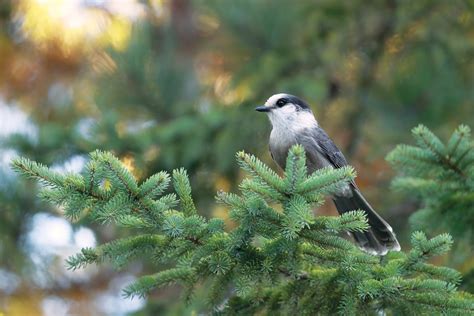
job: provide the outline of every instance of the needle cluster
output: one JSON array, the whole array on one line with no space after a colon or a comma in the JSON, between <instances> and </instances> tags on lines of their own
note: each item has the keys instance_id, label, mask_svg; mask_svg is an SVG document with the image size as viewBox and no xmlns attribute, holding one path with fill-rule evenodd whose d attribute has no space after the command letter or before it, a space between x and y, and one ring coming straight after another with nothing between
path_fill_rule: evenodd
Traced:
<instances>
[{"instance_id":1,"label":"needle cluster","mask_svg":"<svg viewBox=\"0 0 474 316\"><path fill-rule=\"evenodd\" d=\"M280 176L255 157L242 151L237 154L238 163L250 176L241 182L239 194L221 192L217 193L217 201L229 207L229 216L236 224L234 229L226 229L223 221L216 218L209 219L200 215L195 206L188 177L184 169L157 173L141 183L110 153L97 151L90 154L90 160L81 174L61 174L23 157L14 161L13 166L18 172L39 181L42 187L41 198L63 208L66 216L74 221L87 216L100 223L111 223L136 229L136 235L85 249L68 259L67 263L72 270L91 264L111 263L119 269L138 257L149 256L160 268L153 274L143 276L123 290L126 297L145 296L151 291L175 283L182 284L188 299L192 299L193 290L205 284L209 311L216 314L228 315L261 313L265 314L342 315L389 313L414 315L440 313L465 315L474 312L474 301L471 295L456 290L461 275L455 270L430 264L427 260L448 251L453 242L447 233L430 239L421 231L412 235L412 249L407 252L392 252L384 257L371 256L340 235L348 231L362 231L368 228L364 212L356 210L339 216L315 216L314 208L324 202L324 198L355 177L355 171L349 167L338 169L323 169L307 175L304 148L295 145L289 153L284 176ZM171 185L175 193L169 193Z\"/></svg>"}]
</instances>

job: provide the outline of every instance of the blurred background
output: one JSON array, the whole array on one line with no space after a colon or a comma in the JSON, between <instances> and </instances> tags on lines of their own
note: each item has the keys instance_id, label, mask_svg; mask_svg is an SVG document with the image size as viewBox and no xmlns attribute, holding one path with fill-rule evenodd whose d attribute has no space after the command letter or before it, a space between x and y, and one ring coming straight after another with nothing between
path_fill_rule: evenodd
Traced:
<instances>
[{"instance_id":1,"label":"blurred background","mask_svg":"<svg viewBox=\"0 0 474 316\"><path fill-rule=\"evenodd\" d=\"M157 269L147 260L136 262L121 271L113 271L107 264L78 271L67 271L63 260L80 249L136 233L132 230L94 224L85 219L72 224L62 217L62 210L40 202L35 196L36 185L18 177L8 166L12 157L25 156L65 172L79 172L87 160L87 154L95 149L109 150L119 157L140 180L158 171L185 167L191 176L194 197L202 214L226 219L227 211L214 203L215 190L235 191L242 176L234 159L236 151L243 150L255 154L276 169L268 153L269 122L265 116L252 110L274 93L287 92L300 96L310 103L318 120L341 148L358 172L357 182L370 202L392 224L405 246L409 235L408 216L419 207L415 199L390 190L390 182L394 174L383 158L397 143L412 143L410 129L421 122L445 139L461 122L474 127L474 1L421 0L417 1L377 0L368 5L366 1L209 0L0 0L0 315L189 315L204 305L198 292L191 306L180 303L180 287L172 287L155 292L147 299L122 300L120 290L138 276ZM461 266L446 258L442 262L463 270L470 269L474 263ZM318 213L336 214L331 202Z\"/></svg>"}]
</instances>

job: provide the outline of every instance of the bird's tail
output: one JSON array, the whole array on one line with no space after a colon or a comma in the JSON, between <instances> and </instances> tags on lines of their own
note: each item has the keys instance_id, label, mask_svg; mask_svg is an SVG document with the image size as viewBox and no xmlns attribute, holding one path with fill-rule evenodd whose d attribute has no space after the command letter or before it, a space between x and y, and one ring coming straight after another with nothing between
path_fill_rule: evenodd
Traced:
<instances>
[{"instance_id":1,"label":"bird's tail","mask_svg":"<svg viewBox=\"0 0 474 316\"><path fill-rule=\"evenodd\" d=\"M370 228L364 232L352 232L353 236L359 247L369 253L377 255L385 255L389 250L400 251L400 246L390 225L379 215L378 215L365 199L357 188L351 186L352 190L353 196L349 198L340 196L335 196L333 200L340 214L350 211L357 210L361 210L365 211Z\"/></svg>"}]
</instances>

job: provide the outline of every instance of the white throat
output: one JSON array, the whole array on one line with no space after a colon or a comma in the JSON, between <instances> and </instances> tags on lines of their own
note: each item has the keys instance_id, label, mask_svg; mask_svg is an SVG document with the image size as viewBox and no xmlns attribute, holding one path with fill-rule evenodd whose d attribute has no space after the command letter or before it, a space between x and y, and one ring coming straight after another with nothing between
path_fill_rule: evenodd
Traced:
<instances>
[{"instance_id":1,"label":"white throat","mask_svg":"<svg viewBox=\"0 0 474 316\"><path fill-rule=\"evenodd\" d=\"M276 109L268 113L268 115L274 130L281 132L297 132L303 129L309 128L313 128L319 126L314 116L311 112L307 111L296 111L293 106L286 106L280 109Z\"/></svg>"}]
</instances>

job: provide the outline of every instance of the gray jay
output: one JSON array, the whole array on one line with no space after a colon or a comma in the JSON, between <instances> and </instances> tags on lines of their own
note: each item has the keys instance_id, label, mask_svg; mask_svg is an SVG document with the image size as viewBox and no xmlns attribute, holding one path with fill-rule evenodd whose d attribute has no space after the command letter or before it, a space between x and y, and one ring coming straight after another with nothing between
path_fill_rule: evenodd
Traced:
<instances>
[{"instance_id":1,"label":"gray jay","mask_svg":"<svg viewBox=\"0 0 474 316\"><path fill-rule=\"evenodd\" d=\"M306 153L308 173L324 167L339 168L348 164L342 153L319 125L307 103L295 96L289 94L282 93L271 96L263 106L256 107L257 111L267 113L273 127L270 136L269 142L270 152L273 159L280 167L284 169L289 148L296 144L302 145ZM351 181L332 197L339 214L354 210L363 210L366 214L370 228L365 232L354 232L353 236L359 247L367 252L378 255L384 255L390 250L400 250L400 246L390 225L379 215L374 210L362 195L355 183Z\"/></svg>"}]
</instances>

